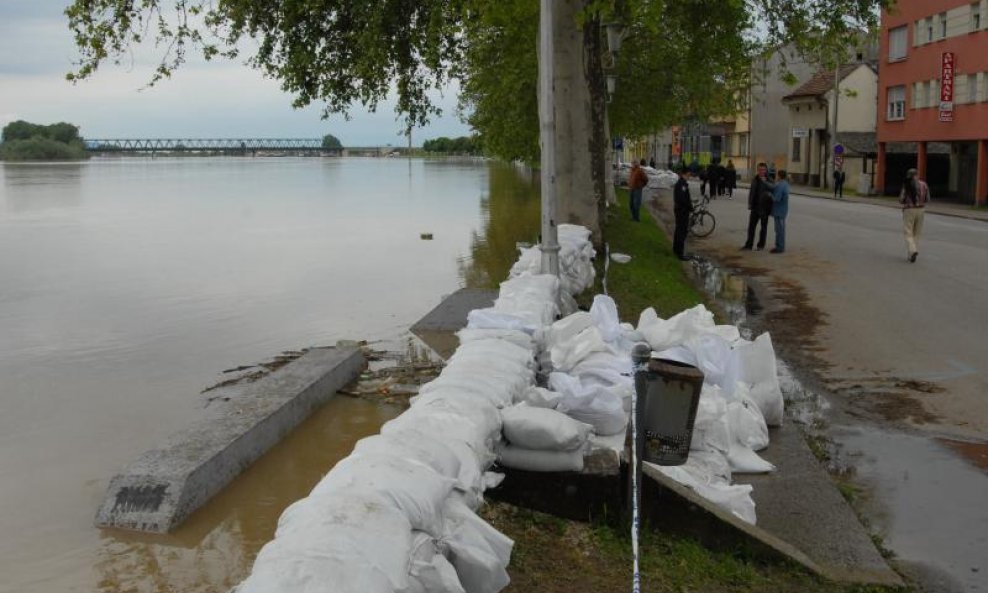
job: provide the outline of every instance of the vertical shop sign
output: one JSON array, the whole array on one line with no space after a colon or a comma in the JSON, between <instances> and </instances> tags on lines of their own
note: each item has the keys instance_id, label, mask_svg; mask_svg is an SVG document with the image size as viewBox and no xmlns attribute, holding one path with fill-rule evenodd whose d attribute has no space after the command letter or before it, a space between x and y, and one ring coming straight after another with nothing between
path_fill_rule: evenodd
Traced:
<instances>
[{"instance_id":1,"label":"vertical shop sign","mask_svg":"<svg viewBox=\"0 0 988 593\"><path fill-rule=\"evenodd\" d=\"M942 122L952 122L954 109L954 88L955 58L954 52L943 52L941 63L941 92L939 112L939 120Z\"/></svg>"}]
</instances>

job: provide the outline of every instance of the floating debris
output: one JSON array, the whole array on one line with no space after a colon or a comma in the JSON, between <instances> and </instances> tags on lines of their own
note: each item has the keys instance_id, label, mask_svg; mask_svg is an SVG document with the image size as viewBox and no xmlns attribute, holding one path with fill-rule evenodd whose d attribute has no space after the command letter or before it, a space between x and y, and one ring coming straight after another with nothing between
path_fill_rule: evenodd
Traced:
<instances>
[{"instance_id":1,"label":"floating debris","mask_svg":"<svg viewBox=\"0 0 988 593\"><path fill-rule=\"evenodd\" d=\"M423 240L432 240L433 238L433 233L421 233L419 237Z\"/></svg>"}]
</instances>

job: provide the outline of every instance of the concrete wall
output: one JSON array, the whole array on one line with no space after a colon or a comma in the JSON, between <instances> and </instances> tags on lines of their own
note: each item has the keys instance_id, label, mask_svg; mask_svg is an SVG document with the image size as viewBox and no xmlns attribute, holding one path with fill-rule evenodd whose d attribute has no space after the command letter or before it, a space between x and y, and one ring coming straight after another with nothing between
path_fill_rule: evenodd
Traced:
<instances>
[{"instance_id":1,"label":"concrete wall","mask_svg":"<svg viewBox=\"0 0 988 593\"><path fill-rule=\"evenodd\" d=\"M787 162L791 144L791 124L788 113L781 100L814 75L817 68L798 56L787 54L787 67L795 76L797 80L793 87L780 80L780 71L782 59L778 53L768 59L756 60L753 68L755 81L752 87L750 133L750 150L753 164L760 162L774 163L778 167L784 166Z\"/></svg>"},{"instance_id":2,"label":"concrete wall","mask_svg":"<svg viewBox=\"0 0 988 593\"><path fill-rule=\"evenodd\" d=\"M874 132L876 127L877 107L877 90L878 76L869 66L863 65L842 80L840 85L841 95L839 99L838 132ZM827 97L828 101L832 99L832 92Z\"/></svg>"}]
</instances>

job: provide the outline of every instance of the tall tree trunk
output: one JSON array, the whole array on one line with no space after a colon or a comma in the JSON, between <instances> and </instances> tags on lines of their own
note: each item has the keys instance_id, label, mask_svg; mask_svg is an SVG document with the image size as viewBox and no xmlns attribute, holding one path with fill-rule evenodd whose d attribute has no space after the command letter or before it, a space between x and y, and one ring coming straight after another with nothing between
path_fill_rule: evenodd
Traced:
<instances>
[{"instance_id":1,"label":"tall tree trunk","mask_svg":"<svg viewBox=\"0 0 988 593\"><path fill-rule=\"evenodd\" d=\"M578 18L588 0L560 0L555 3L554 22L554 73L556 104L555 118L557 215L558 222L584 225L592 231L595 242L599 244L601 240L599 209L605 198L604 167L606 163L606 141L603 137L603 101L601 97L593 98L592 81L596 81L603 91L603 83L600 66L599 37L599 26L595 20L581 26ZM592 50L587 40L594 37Z\"/></svg>"}]
</instances>

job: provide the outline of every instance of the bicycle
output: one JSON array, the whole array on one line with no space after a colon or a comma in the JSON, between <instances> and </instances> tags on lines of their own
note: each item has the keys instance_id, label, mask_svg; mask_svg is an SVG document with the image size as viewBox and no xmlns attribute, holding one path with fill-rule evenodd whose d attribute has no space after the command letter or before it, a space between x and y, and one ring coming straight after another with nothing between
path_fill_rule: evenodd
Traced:
<instances>
[{"instance_id":1,"label":"bicycle","mask_svg":"<svg viewBox=\"0 0 988 593\"><path fill-rule=\"evenodd\" d=\"M704 195L700 200L693 203L694 208L690 215L689 224L689 232L693 237L701 238L709 236L714 230L716 226L716 219L713 214L708 209L710 198Z\"/></svg>"}]
</instances>

